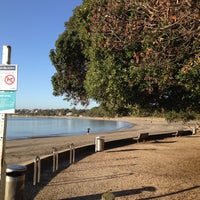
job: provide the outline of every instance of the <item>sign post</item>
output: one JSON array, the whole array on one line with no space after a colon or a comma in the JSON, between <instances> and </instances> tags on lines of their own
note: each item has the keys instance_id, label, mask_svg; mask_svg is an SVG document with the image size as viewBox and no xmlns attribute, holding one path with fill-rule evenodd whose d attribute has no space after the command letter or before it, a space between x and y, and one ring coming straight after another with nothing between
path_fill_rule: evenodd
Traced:
<instances>
[{"instance_id":1,"label":"sign post","mask_svg":"<svg viewBox=\"0 0 200 200\"><path fill-rule=\"evenodd\" d=\"M0 65L0 199L3 200L5 199L5 186L6 172L5 153L6 135L7 117L7 113L14 113L15 109L15 91L17 88L17 65L10 65L11 52L11 48L12 47L4 45L6 46L3 46L2 59L2 65Z\"/></svg>"}]
</instances>

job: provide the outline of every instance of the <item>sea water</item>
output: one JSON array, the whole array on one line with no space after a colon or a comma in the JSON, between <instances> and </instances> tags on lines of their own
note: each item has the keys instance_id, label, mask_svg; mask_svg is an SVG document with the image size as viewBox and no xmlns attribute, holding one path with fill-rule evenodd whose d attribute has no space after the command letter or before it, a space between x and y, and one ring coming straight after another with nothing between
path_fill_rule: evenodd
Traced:
<instances>
[{"instance_id":1,"label":"sea water","mask_svg":"<svg viewBox=\"0 0 200 200\"><path fill-rule=\"evenodd\" d=\"M86 134L89 127L91 133L109 132L112 131L130 127L132 126L132 124L127 122L108 120L98 120L74 118L33 118L19 117L21 118L13 117L9 117L7 121L7 130L6 135L8 140L15 139L30 138L39 137L58 136L77 135Z\"/></svg>"}]
</instances>

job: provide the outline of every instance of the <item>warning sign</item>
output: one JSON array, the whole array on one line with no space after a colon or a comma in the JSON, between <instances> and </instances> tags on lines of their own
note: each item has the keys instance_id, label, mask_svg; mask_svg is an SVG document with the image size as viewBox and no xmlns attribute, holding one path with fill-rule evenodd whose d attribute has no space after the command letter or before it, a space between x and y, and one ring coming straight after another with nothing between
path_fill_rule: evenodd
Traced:
<instances>
[{"instance_id":1,"label":"warning sign","mask_svg":"<svg viewBox=\"0 0 200 200\"><path fill-rule=\"evenodd\" d=\"M17 65L2 65L1 63L0 68L0 90L17 90Z\"/></svg>"},{"instance_id":2,"label":"warning sign","mask_svg":"<svg viewBox=\"0 0 200 200\"><path fill-rule=\"evenodd\" d=\"M15 77L14 76L10 74L11 75L7 75L5 78L5 82L7 85L11 85L15 83Z\"/></svg>"}]
</instances>

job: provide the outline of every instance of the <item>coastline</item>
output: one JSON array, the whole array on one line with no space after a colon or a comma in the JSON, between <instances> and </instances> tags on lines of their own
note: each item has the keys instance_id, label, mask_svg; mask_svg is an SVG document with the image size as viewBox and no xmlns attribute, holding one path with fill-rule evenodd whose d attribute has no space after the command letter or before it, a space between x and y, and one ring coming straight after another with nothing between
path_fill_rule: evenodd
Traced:
<instances>
[{"instance_id":1,"label":"coastline","mask_svg":"<svg viewBox=\"0 0 200 200\"><path fill-rule=\"evenodd\" d=\"M22 164L32 162L35 158L35 156L44 156L52 154L52 148L55 147L59 151L61 151L69 148L70 144L74 143L75 147L85 145L94 144L95 137L100 135L105 137L105 141L109 141L131 137L135 137L138 133L143 132L149 132L150 135L176 131L180 129L190 129L182 123L178 122L168 123L165 119L161 118L143 117L124 117L120 118L90 118L90 119L122 121L128 122L135 125L132 127L111 132L95 133L86 134L70 136L41 137L26 139L10 140L6 141L6 157L5 159L7 164Z\"/></svg>"},{"instance_id":2,"label":"coastline","mask_svg":"<svg viewBox=\"0 0 200 200\"><path fill-rule=\"evenodd\" d=\"M9 117L7 123L7 133L6 135L7 141L11 140L28 139L52 137L71 136L76 135L80 135L88 133L88 132L93 133L111 132L120 130L132 127L133 125L132 123L128 122L110 119L102 118L75 117L67 117L63 116L59 117L54 116L48 117L49 116L33 117L20 116L18 117Z\"/></svg>"}]
</instances>

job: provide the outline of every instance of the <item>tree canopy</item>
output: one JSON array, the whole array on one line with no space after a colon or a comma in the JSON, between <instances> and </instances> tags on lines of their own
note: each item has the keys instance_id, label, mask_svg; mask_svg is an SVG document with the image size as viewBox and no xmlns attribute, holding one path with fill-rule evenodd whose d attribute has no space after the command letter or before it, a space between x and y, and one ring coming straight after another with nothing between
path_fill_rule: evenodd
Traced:
<instances>
[{"instance_id":1,"label":"tree canopy","mask_svg":"<svg viewBox=\"0 0 200 200\"><path fill-rule=\"evenodd\" d=\"M53 93L56 96L61 95L65 95L65 100L73 100L74 104L81 102L83 104L87 104L88 100L86 97L85 90L83 84L86 75L87 69L86 71L85 57L82 51L82 44L78 36L77 32L73 30L71 31L66 30L63 34L59 36L58 40L56 42L56 50L52 49L50 52L50 58L54 66L55 66L56 72L52 77Z\"/></svg>"},{"instance_id":2,"label":"tree canopy","mask_svg":"<svg viewBox=\"0 0 200 200\"><path fill-rule=\"evenodd\" d=\"M74 14L69 21L65 23L66 29L59 37L56 43L56 49L50 51L50 58L57 71L52 77L52 81L55 95L65 95L76 102L81 101L84 105L90 97L95 100L111 115L132 113L137 107L147 109L156 109L163 112L172 110L179 111L189 110L199 112L200 108L200 26L200 1L196 0L163 0L161 1L153 0L84 0L82 4L74 10Z\"/></svg>"}]
</instances>

